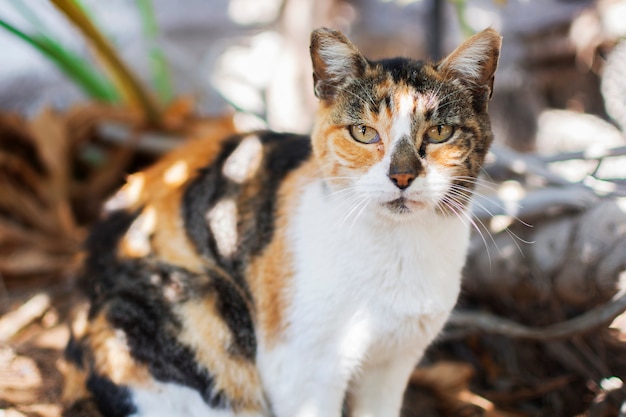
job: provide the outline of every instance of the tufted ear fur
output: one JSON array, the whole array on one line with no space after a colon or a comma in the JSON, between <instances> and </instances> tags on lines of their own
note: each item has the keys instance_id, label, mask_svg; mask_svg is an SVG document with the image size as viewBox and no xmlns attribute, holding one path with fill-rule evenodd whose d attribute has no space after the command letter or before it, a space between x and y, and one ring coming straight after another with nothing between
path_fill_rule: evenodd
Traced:
<instances>
[{"instance_id":1,"label":"tufted ear fur","mask_svg":"<svg viewBox=\"0 0 626 417\"><path fill-rule=\"evenodd\" d=\"M486 29L470 38L456 49L448 56L441 61L437 66L438 71L451 78L457 78L468 85L473 91L480 101L486 103L491 97L493 90L494 74L496 70L500 53L502 38L494 29Z\"/></svg>"},{"instance_id":2,"label":"tufted ear fur","mask_svg":"<svg viewBox=\"0 0 626 417\"><path fill-rule=\"evenodd\" d=\"M314 90L317 97L324 100L331 100L342 86L351 79L362 76L368 64L366 60L351 42L339 31L326 28L320 28L312 32L311 37L310 51L313 67Z\"/></svg>"}]
</instances>

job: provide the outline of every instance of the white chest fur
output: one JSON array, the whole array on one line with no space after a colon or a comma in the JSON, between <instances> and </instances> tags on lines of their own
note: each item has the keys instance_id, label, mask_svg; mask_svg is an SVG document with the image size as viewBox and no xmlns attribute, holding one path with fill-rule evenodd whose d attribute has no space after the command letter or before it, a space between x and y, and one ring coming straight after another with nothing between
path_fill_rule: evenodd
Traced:
<instances>
[{"instance_id":1,"label":"white chest fur","mask_svg":"<svg viewBox=\"0 0 626 417\"><path fill-rule=\"evenodd\" d=\"M469 230L459 218L426 213L407 222L394 222L388 218L365 213L356 220L346 218L345 206L329 201L321 183L315 182L306 186L296 215L292 218L287 231L294 255L295 274L287 290L288 307L285 313L286 332L275 346L265 346L261 337L257 362L266 391L277 416L339 416L346 391L353 390L354 416L393 416L398 414L402 393L411 370L423 351L437 334L455 303L459 292L460 272L465 257Z\"/></svg>"},{"instance_id":2,"label":"white chest fur","mask_svg":"<svg viewBox=\"0 0 626 417\"><path fill-rule=\"evenodd\" d=\"M319 183L308 186L293 226L293 235L296 258L296 272L292 310L293 324L312 325L326 329L328 336L334 335L345 338L340 344L351 346L348 350L366 349L363 353L369 356L388 350L393 351L412 347L423 349L438 332L457 299L460 281L460 271L464 262L469 232L464 223L456 216L442 216L428 211L402 223L370 213L363 213L355 222L346 216L345 206L332 204Z\"/></svg>"}]
</instances>

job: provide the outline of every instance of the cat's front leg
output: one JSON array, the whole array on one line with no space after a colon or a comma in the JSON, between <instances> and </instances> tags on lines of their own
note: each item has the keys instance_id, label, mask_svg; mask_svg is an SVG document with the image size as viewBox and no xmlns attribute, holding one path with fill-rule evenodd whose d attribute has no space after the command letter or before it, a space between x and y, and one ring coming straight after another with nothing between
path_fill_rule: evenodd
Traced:
<instances>
[{"instance_id":1,"label":"cat's front leg","mask_svg":"<svg viewBox=\"0 0 626 417\"><path fill-rule=\"evenodd\" d=\"M400 415L404 392L411 374L422 352L405 352L382 362L365 364L359 377L353 384L350 403L351 417L396 417Z\"/></svg>"},{"instance_id":2,"label":"cat's front leg","mask_svg":"<svg viewBox=\"0 0 626 417\"><path fill-rule=\"evenodd\" d=\"M341 355L340 347L331 342L332 338L328 336L323 337L316 334L314 338L303 337L297 340L285 341L268 351L262 347L259 352L258 363L268 401L275 417L340 417L349 383L357 364ZM315 333L319 328L311 330ZM308 333L300 331L301 335Z\"/></svg>"},{"instance_id":3,"label":"cat's front leg","mask_svg":"<svg viewBox=\"0 0 626 417\"><path fill-rule=\"evenodd\" d=\"M264 389L273 414L277 417L340 417L345 394L348 383L347 378L343 378L337 371L334 358L328 357L328 353L318 349L298 349L289 343L285 343L268 350L262 348L258 360L258 364L263 382Z\"/></svg>"}]
</instances>

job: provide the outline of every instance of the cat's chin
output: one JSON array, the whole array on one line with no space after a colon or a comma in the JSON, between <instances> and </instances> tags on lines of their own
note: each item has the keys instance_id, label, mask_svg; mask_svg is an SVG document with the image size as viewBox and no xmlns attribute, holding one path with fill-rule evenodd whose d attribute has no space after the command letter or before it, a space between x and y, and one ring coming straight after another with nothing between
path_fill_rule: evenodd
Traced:
<instances>
[{"instance_id":1,"label":"cat's chin","mask_svg":"<svg viewBox=\"0 0 626 417\"><path fill-rule=\"evenodd\" d=\"M404 197L402 197L383 203L382 204L382 212L388 216L395 220L407 220L425 210L427 210L427 205L423 202L408 199Z\"/></svg>"}]
</instances>

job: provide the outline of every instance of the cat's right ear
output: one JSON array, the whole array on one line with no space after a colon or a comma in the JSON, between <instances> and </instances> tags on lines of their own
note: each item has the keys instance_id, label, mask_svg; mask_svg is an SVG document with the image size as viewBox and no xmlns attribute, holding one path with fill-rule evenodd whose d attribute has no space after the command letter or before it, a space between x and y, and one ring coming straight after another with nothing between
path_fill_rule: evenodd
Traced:
<instances>
[{"instance_id":1,"label":"cat's right ear","mask_svg":"<svg viewBox=\"0 0 626 417\"><path fill-rule=\"evenodd\" d=\"M458 79L465 83L473 92L479 103L484 104L490 99L493 91L494 76L498 63L502 41L502 37L494 29L486 29L473 36L457 48L437 65L437 69L447 77L453 77Z\"/></svg>"},{"instance_id":2,"label":"cat's right ear","mask_svg":"<svg viewBox=\"0 0 626 417\"><path fill-rule=\"evenodd\" d=\"M313 68L314 90L317 97L324 100L331 100L347 81L362 76L367 66L367 61L350 41L339 31L326 28L320 28L312 32L310 50Z\"/></svg>"}]
</instances>

